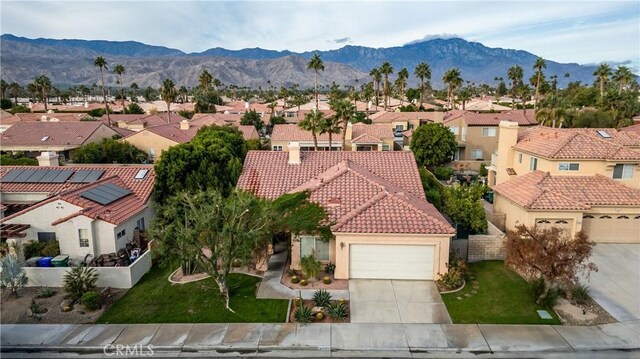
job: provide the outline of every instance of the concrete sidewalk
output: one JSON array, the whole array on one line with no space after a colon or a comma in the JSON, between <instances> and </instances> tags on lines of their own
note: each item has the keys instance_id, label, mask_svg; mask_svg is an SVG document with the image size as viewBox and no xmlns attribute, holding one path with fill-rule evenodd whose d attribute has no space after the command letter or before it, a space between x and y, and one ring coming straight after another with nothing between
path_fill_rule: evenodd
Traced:
<instances>
[{"instance_id":1,"label":"concrete sidewalk","mask_svg":"<svg viewBox=\"0 0 640 359\"><path fill-rule=\"evenodd\" d=\"M2 357L50 357L59 356L114 357L112 352L119 345L153 352L155 357L230 356L272 356L337 357L360 356L421 357L462 356L496 355L536 357L558 353L565 357L615 353L615 357L638 357L640 350L640 321L585 327L536 325L467 325L445 324L311 324L303 325L287 323L241 324L154 324L106 325L2 325L0 329Z\"/></svg>"}]
</instances>

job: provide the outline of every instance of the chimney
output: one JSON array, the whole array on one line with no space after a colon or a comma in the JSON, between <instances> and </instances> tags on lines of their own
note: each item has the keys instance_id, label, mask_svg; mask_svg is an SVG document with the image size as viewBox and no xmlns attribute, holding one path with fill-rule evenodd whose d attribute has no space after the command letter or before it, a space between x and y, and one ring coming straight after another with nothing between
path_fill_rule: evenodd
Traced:
<instances>
[{"instance_id":1,"label":"chimney","mask_svg":"<svg viewBox=\"0 0 640 359\"><path fill-rule=\"evenodd\" d=\"M300 150L300 146L298 142L290 142L288 145L288 157L289 155L288 164L300 165L301 161Z\"/></svg>"},{"instance_id":2,"label":"chimney","mask_svg":"<svg viewBox=\"0 0 640 359\"><path fill-rule=\"evenodd\" d=\"M36 157L38 161L38 166L42 166L47 167L47 166L54 167L59 166L58 156L56 152L42 152L41 155Z\"/></svg>"},{"instance_id":3,"label":"chimney","mask_svg":"<svg viewBox=\"0 0 640 359\"><path fill-rule=\"evenodd\" d=\"M186 120L182 120L180 123L180 130L188 130L190 127L190 125L188 121Z\"/></svg>"},{"instance_id":4,"label":"chimney","mask_svg":"<svg viewBox=\"0 0 640 359\"><path fill-rule=\"evenodd\" d=\"M497 161L496 184L499 184L508 180L509 176L505 169L514 167L514 151L512 148L517 142L519 126L517 122L505 121L500 121L499 125L498 144L498 157Z\"/></svg>"},{"instance_id":5,"label":"chimney","mask_svg":"<svg viewBox=\"0 0 640 359\"><path fill-rule=\"evenodd\" d=\"M353 138L353 124L349 121L347 124L346 132L345 136L345 140L350 143ZM355 146L354 145L353 150L355 150ZM343 151L346 149L342 149Z\"/></svg>"}]
</instances>

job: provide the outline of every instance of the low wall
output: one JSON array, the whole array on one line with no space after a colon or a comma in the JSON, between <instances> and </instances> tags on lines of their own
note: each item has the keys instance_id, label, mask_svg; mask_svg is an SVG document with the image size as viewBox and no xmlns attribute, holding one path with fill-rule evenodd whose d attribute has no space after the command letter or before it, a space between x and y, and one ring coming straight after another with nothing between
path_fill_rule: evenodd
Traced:
<instances>
[{"instance_id":1,"label":"low wall","mask_svg":"<svg viewBox=\"0 0 640 359\"><path fill-rule=\"evenodd\" d=\"M505 260L505 241L506 239L504 233L490 222L488 224L488 235L470 235L468 245L468 262L474 262L486 260Z\"/></svg>"},{"instance_id":2,"label":"low wall","mask_svg":"<svg viewBox=\"0 0 640 359\"><path fill-rule=\"evenodd\" d=\"M506 214L500 213L492 213L485 211L486 217L489 224L492 224L503 233L506 229Z\"/></svg>"},{"instance_id":3,"label":"low wall","mask_svg":"<svg viewBox=\"0 0 640 359\"><path fill-rule=\"evenodd\" d=\"M147 251L131 265L127 267L92 267L97 270L98 275L97 286L102 287L123 288L127 289L132 287L141 279L143 275L149 271L152 265L152 256L151 251ZM34 287L63 287L63 278L69 267L50 267L46 268L38 267L24 267L25 272L29 280L27 286Z\"/></svg>"}]
</instances>

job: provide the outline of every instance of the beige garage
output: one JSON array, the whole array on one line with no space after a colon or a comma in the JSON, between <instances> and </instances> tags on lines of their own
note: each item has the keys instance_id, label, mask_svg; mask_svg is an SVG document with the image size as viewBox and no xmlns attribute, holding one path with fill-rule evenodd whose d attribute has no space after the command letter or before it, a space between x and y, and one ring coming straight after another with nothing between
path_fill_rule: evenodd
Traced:
<instances>
[{"instance_id":1,"label":"beige garage","mask_svg":"<svg viewBox=\"0 0 640 359\"><path fill-rule=\"evenodd\" d=\"M608 214L584 214L583 219L582 228L592 241L599 243L640 243L640 216Z\"/></svg>"},{"instance_id":2,"label":"beige garage","mask_svg":"<svg viewBox=\"0 0 640 359\"><path fill-rule=\"evenodd\" d=\"M546 218L542 219L538 218L536 221L536 227L542 229L558 228L567 231L571 233L573 227L573 219L560 219Z\"/></svg>"},{"instance_id":3,"label":"beige garage","mask_svg":"<svg viewBox=\"0 0 640 359\"><path fill-rule=\"evenodd\" d=\"M435 246L431 245L395 245L373 244L352 244L350 247L350 278L359 279L398 279L421 280L434 280L434 266Z\"/></svg>"}]
</instances>

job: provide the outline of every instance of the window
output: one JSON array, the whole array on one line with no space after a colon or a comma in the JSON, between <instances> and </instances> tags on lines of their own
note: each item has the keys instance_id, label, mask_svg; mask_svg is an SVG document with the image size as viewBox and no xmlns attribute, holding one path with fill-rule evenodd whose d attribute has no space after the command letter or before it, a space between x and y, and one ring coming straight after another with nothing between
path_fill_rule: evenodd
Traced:
<instances>
[{"instance_id":1,"label":"window","mask_svg":"<svg viewBox=\"0 0 640 359\"><path fill-rule=\"evenodd\" d=\"M116 238L119 239L125 236L126 234L126 229L123 229L123 230L117 233Z\"/></svg>"},{"instance_id":2,"label":"window","mask_svg":"<svg viewBox=\"0 0 640 359\"><path fill-rule=\"evenodd\" d=\"M415 125L410 123L407 125L407 129L409 130L413 130L415 126L413 126Z\"/></svg>"},{"instance_id":3,"label":"window","mask_svg":"<svg viewBox=\"0 0 640 359\"><path fill-rule=\"evenodd\" d=\"M79 242L79 246L82 247L89 247L88 229L78 229Z\"/></svg>"},{"instance_id":4,"label":"window","mask_svg":"<svg viewBox=\"0 0 640 359\"><path fill-rule=\"evenodd\" d=\"M461 139L462 141L466 141L467 129L467 127L462 127L461 135Z\"/></svg>"},{"instance_id":5,"label":"window","mask_svg":"<svg viewBox=\"0 0 640 359\"><path fill-rule=\"evenodd\" d=\"M41 242L46 242L56 240L56 233L54 232L37 232L38 241Z\"/></svg>"},{"instance_id":6,"label":"window","mask_svg":"<svg viewBox=\"0 0 640 359\"><path fill-rule=\"evenodd\" d=\"M387 144L383 144L382 147L382 151L388 151L390 150L390 146Z\"/></svg>"},{"instance_id":7,"label":"window","mask_svg":"<svg viewBox=\"0 0 640 359\"><path fill-rule=\"evenodd\" d=\"M274 145L273 147L273 151L281 151L283 150L283 146L279 145Z\"/></svg>"},{"instance_id":8,"label":"window","mask_svg":"<svg viewBox=\"0 0 640 359\"><path fill-rule=\"evenodd\" d=\"M137 227L140 231L144 231L145 229L145 221L144 217L137 220Z\"/></svg>"},{"instance_id":9,"label":"window","mask_svg":"<svg viewBox=\"0 0 640 359\"><path fill-rule=\"evenodd\" d=\"M403 130L403 125L396 125L395 127L395 131L398 132L402 132Z\"/></svg>"},{"instance_id":10,"label":"window","mask_svg":"<svg viewBox=\"0 0 640 359\"><path fill-rule=\"evenodd\" d=\"M560 170L558 171L578 171L579 169L579 163L559 163L558 169Z\"/></svg>"},{"instance_id":11,"label":"window","mask_svg":"<svg viewBox=\"0 0 640 359\"><path fill-rule=\"evenodd\" d=\"M459 127L457 126L452 126L448 128L451 130L450 131L455 135L458 135L459 131Z\"/></svg>"},{"instance_id":12,"label":"window","mask_svg":"<svg viewBox=\"0 0 640 359\"><path fill-rule=\"evenodd\" d=\"M370 145L361 145L356 147L356 151L373 151L373 147Z\"/></svg>"},{"instance_id":13,"label":"window","mask_svg":"<svg viewBox=\"0 0 640 359\"><path fill-rule=\"evenodd\" d=\"M321 240L313 236L300 236L300 254L301 258L305 256L312 255L318 260L329 260L329 243Z\"/></svg>"},{"instance_id":14,"label":"window","mask_svg":"<svg viewBox=\"0 0 640 359\"><path fill-rule=\"evenodd\" d=\"M498 128L492 127L486 127L482 129L482 136L485 137L496 137L497 129Z\"/></svg>"},{"instance_id":15,"label":"window","mask_svg":"<svg viewBox=\"0 0 640 359\"><path fill-rule=\"evenodd\" d=\"M155 152L154 148L150 148L149 151L149 156L151 160L154 160L155 158Z\"/></svg>"},{"instance_id":16,"label":"window","mask_svg":"<svg viewBox=\"0 0 640 359\"><path fill-rule=\"evenodd\" d=\"M531 157L530 162L530 171L534 171L537 170L538 159L534 157Z\"/></svg>"},{"instance_id":17,"label":"window","mask_svg":"<svg viewBox=\"0 0 640 359\"><path fill-rule=\"evenodd\" d=\"M614 166L613 178L616 179L629 179L633 178L634 165L628 164L618 164Z\"/></svg>"},{"instance_id":18,"label":"window","mask_svg":"<svg viewBox=\"0 0 640 359\"><path fill-rule=\"evenodd\" d=\"M521 153L519 153L518 156L518 162L521 163L522 163L523 158L523 154Z\"/></svg>"},{"instance_id":19,"label":"window","mask_svg":"<svg viewBox=\"0 0 640 359\"><path fill-rule=\"evenodd\" d=\"M483 150L481 149L475 149L471 151L471 158L475 160L482 160L483 158Z\"/></svg>"}]
</instances>

